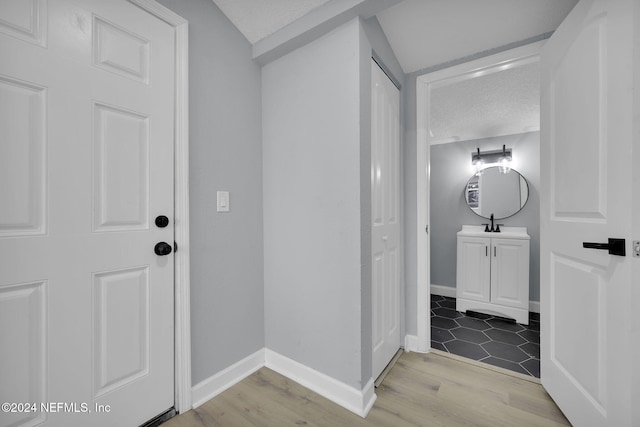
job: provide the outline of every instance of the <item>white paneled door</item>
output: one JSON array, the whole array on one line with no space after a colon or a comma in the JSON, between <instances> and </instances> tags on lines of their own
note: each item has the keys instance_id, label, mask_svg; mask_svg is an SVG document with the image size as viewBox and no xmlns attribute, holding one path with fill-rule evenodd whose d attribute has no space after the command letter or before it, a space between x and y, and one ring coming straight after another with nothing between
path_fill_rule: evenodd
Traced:
<instances>
[{"instance_id":1,"label":"white paneled door","mask_svg":"<svg viewBox=\"0 0 640 427\"><path fill-rule=\"evenodd\" d=\"M373 378L378 377L400 347L400 271L402 267L400 255L399 188L399 91L376 63L372 61L371 67L372 73L371 101L372 109L371 155L372 215L372 275L373 345Z\"/></svg>"},{"instance_id":2,"label":"white paneled door","mask_svg":"<svg viewBox=\"0 0 640 427\"><path fill-rule=\"evenodd\" d=\"M639 303L631 301L632 286L638 286L638 278L632 283L631 264L638 261L631 256L632 224L632 200L638 189L632 187L632 151L638 147L633 130L637 128L637 105L633 105L633 78L640 70L634 68L634 24L638 12L636 0L581 0L545 46L542 53L541 156L541 379L544 386L574 426L626 426L639 425L631 420L633 390L632 375L638 360L632 360L631 351L638 343L638 335L632 333L632 307ZM626 238L626 256L611 255L605 250L584 248L582 243L608 243L609 238Z\"/></svg>"},{"instance_id":3,"label":"white paneled door","mask_svg":"<svg viewBox=\"0 0 640 427\"><path fill-rule=\"evenodd\" d=\"M175 34L172 27L125 0L1 0L0 5L0 401L17 404L0 414L0 427L37 425L42 422L47 426L136 426L174 406L173 327L173 254L157 255L154 249L159 242L166 242L165 252L173 247L173 175ZM162 214L168 218L167 227L156 226L156 218Z\"/></svg>"}]
</instances>

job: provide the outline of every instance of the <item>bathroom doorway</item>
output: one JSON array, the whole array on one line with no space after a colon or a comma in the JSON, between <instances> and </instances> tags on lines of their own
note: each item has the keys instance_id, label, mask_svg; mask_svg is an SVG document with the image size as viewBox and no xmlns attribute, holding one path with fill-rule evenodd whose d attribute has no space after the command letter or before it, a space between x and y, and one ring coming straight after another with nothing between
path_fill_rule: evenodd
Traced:
<instances>
[{"instance_id":1,"label":"bathroom doorway","mask_svg":"<svg viewBox=\"0 0 640 427\"><path fill-rule=\"evenodd\" d=\"M539 333L540 329L539 204L538 190L540 173L539 54L543 41L531 44L420 76L417 81L419 141L422 132L423 146L418 145L418 171L424 170L426 179L418 179L418 193L429 197L418 197L418 291L419 307L418 342L433 350L446 352L503 368L528 376L539 377L540 363ZM496 217L501 227L523 227L528 241L528 289L524 304L528 312L527 321L516 322L502 311L484 308L463 311L457 304L457 233L465 226L484 227L490 220L488 213L482 215L472 197L478 182L477 168L472 162L475 153L497 152L501 149L510 150L511 170L519 173L526 187L527 197L514 212ZM499 166L488 161L484 167ZM420 225L420 217L428 227Z\"/></svg>"}]
</instances>

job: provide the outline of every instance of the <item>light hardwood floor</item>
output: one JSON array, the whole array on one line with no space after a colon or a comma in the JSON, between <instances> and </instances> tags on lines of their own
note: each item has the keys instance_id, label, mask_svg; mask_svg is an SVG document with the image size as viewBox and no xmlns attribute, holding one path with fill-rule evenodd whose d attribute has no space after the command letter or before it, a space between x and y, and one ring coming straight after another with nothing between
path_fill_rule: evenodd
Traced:
<instances>
[{"instance_id":1,"label":"light hardwood floor","mask_svg":"<svg viewBox=\"0 0 640 427\"><path fill-rule=\"evenodd\" d=\"M363 419L309 390L267 368L263 368L198 408L179 415L161 426L167 427L260 426L430 426L518 426L563 426L570 425L539 383L526 378L520 378L438 354L404 353L376 391L377 399L367 418Z\"/></svg>"}]
</instances>

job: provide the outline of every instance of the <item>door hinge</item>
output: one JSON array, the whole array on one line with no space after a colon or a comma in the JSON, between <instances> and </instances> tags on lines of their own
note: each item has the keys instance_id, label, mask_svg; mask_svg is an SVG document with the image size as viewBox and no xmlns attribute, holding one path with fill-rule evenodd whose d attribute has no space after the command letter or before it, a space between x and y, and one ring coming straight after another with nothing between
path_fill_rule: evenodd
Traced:
<instances>
[{"instance_id":1,"label":"door hinge","mask_svg":"<svg viewBox=\"0 0 640 427\"><path fill-rule=\"evenodd\" d=\"M640 257L640 240L637 240L632 242L633 252L633 256L636 257Z\"/></svg>"},{"instance_id":2,"label":"door hinge","mask_svg":"<svg viewBox=\"0 0 640 427\"><path fill-rule=\"evenodd\" d=\"M425 231L428 235L429 231L427 230L429 230L429 226L427 225L426 224Z\"/></svg>"}]
</instances>

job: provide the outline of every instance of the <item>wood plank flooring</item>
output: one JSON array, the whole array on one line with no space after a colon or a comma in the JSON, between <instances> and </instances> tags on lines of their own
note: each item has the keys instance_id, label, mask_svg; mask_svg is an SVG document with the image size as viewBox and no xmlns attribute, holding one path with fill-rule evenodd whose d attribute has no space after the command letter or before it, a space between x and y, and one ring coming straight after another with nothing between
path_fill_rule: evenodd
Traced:
<instances>
[{"instance_id":1,"label":"wood plank flooring","mask_svg":"<svg viewBox=\"0 0 640 427\"><path fill-rule=\"evenodd\" d=\"M375 392L378 397L367 418L363 419L309 390L267 368L263 368L198 408L177 416L162 425L166 427L264 426L398 426L474 426L509 427L542 426L546 427L571 425L536 380L517 377L438 354L404 353Z\"/></svg>"}]
</instances>

